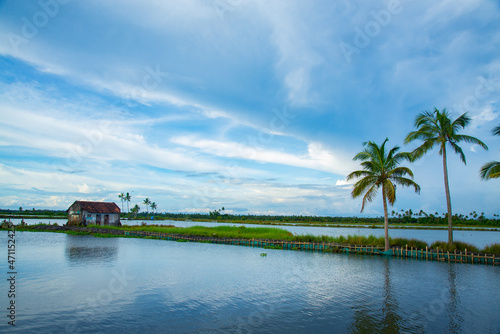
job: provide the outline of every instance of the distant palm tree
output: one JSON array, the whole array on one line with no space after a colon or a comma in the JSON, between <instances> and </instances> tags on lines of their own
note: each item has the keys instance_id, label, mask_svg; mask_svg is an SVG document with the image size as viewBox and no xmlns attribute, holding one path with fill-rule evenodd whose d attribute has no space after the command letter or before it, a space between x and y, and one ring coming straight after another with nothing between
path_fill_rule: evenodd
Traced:
<instances>
[{"instance_id":1,"label":"distant palm tree","mask_svg":"<svg viewBox=\"0 0 500 334\"><path fill-rule=\"evenodd\" d=\"M127 207L128 213L130 213L129 204L131 201L131 195L127 192L124 199L127 203Z\"/></svg>"},{"instance_id":2,"label":"distant palm tree","mask_svg":"<svg viewBox=\"0 0 500 334\"><path fill-rule=\"evenodd\" d=\"M143 201L143 205L144 204L146 205L147 213L148 215L149 213L149 207L151 204L151 202L149 198L147 198Z\"/></svg>"},{"instance_id":3,"label":"distant palm tree","mask_svg":"<svg viewBox=\"0 0 500 334\"><path fill-rule=\"evenodd\" d=\"M153 216L155 212L155 211L157 208L157 206L155 202L152 202L150 205L153 212Z\"/></svg>"},{"instance_id":4,"label":"distant palm tree","mask_svg":"<svg viewBox=\"0 0 500 334\"><path fill-rule=\"evenodd\" d=\"M123 193L121 193L117 196L120 198L122 205L122 213L123 211L123 207L126 195Z\"/></svg>"},{"instance_id":5,"label":"distant palm tree","mask_svg":"<svg viewBox=\"0 0 500 334\"><path fill-rule=\"evenodd\" d=\"M487 180L495 178L500 178L500 162L496 161L492 161L483 165L480 171L480 176L482 180ZM500 125L495 128L494 128L492 132L494 136L495 135L500 136Z\"/></svg>"},{"instance_id":6,"label":"distant palm tree","mask_svg":"<svg viewBox=\"0 0 500 334\"><path fill-rule=\"evenodd\" d=\"M372 142L364 143L364 150L356 155L352 160L360 160L363 169L353 172L347 176L346 180L350 180L356 178L360 178L354 185L351 195L354 198L364 195L362 203L361 213L364 209L366 202L371 202L376 196L378 189L382 187L382 193L384 212L384 225L385 251L390 250L388 230L388 218L387 201L392 206L396 199L396 184L409 187L413 187L418 194L420 191L420 186L413 181L413 173L409 168L399 166L403 160L411 161L412 155L407 152L396 153L400 150L397 146L386 152L385 145L388 140L387 138L380 147L376 143ZM408 175L411 179L404 177Z\"/></svg>"},{"instance_id":7,"label":"distant palm tree","mask_svg":"<svg viewBox=\"0 0 500 334\"><path fill-rule=\"evenodd\" d=\"M134 219L138 218L137 217L138 212L139 214L140 209L139 205L136 204L131 210L131 211L134 215Z\"/></svg>"},{"instance_id":8,"label":"distant palm tree","mask_svg":"<svg viewBox=\"0 0 500 334\"><path fill-rule=\"evenodd\" d=\"M461 160L466 164L466 160L464 152L458 143L463 142L476 144L487 150L487 146L480 140L471 136L458 134L458 132L463 129L469 124L471 119L465 113L453 121L451 119L447 110L440 111L435 108L434 112L427 111L420 113L416 118L414 124L417 130L409 133L405 139L405 144L418 139L424 142L412 152L415 160L421 157L435 146L439 146L439 154L442 155L443 163L444 180L447 205L448 227L448 243L453 243L452 214L451 201L449 187L447 161L447 152L446 150L447 144L459 155Z\"/></svg>"}]
</instances>

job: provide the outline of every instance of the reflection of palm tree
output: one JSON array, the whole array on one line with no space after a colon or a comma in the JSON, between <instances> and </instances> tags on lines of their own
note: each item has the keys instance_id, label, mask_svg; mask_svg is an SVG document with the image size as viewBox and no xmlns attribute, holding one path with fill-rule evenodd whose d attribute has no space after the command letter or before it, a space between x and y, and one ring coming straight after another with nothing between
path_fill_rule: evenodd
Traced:
<instances>
[{"instance_id":1,"label":"reflection of palm tree","mask_svg":"<svg viewBox=\"0 0 500 334\"><path fill-rule=\"evenodd\" d=\"M399 307L397 301L394 297L392 291L390 271L390 259L383 259L384 267L384 303L382 307L382 310L384 317L382 322L383 326L382 332L387 333L396 333L400 332L399 325L402 316L398 314Z\"/></svg>"},{"instance_id":2,"label":"reflection of palm tree","mask_svg":"<svg viewBox=\"0 0 500 334\"><path fill-rule=\"evenodd\" d=\"M402 318L399 313L399 305L393 294L392 289L390 266L391 260L386 258L382 259L384 267L383 301L383 305L373 305L371 300L362 305L355 308L354 315L354 320L349 328L349 332L354 333L397 333L401 332L400 323L401 325Z\"/></svg>"},{"instance_id":3,"label":"reflection of palm tree","mask_svg":"<svg viewBox=\"0 0 500 334\"><path fill-rule=\"evenodd\" d=\"M480 173L481 179L484 180L488 180L494 178L500 178L500 162L498 161L492 161L482 166ZM495 135L500 136L500 126L498 126L492 131L494 136Z\"/></svg>"},{"instance_id":4,"label":"reflection of palm tree","mask_svg":"<svg viewBox=\"0 0 500 334\"><path fill-rule=\"evenodd\" d=\"M457 286L457 277L455 269L455 264L448 264L449 296L450 299L448 305L447 312L450 320L449 325L449 333L457 333L462 331L461 326L464 320L459 314L459 309L460 303L458 291Z\"/></svg>"},{"instance_id":5,"label":"reflection of palm tree","mask_svg":"<svg viewBox=\"0 0 500 334\"><path fill-rule=\"evenodd\" d=\"M392 206L396 199L396 184L404 186L413 187L418 194L420 191L420 186L411 179L404 177L408 175L413 179L413 172L408 168L399 166L403 160L411 161L411 154L406 152L401 152L397 153L399 149L397 146L386 152L385 145L388 140L387 138L380 147L375 142L364 143L365 149L354 157L353 160L361 160L362 170L355 171L348 175L346 180L350 180L356 178L360 179L355 183L351 194L354 199L364 194L361 211L362 212L366 203L372 201L375 197L379 188L382 188L382 192L384 212L384 223L385 251L389 250L388 221L387 201Z\"/></svg>"},{"instance_id":6,"label":"reflection of palm tree","mask_svg":"<svg viewBox=\"0 0 500 334\"><path fill-rule=\"evenodd\" d=\"M409 133L405 140L405 144L418 139L424 142L412 152L415 158L419 158L436 146L439 147L439 154L442 155L443 162L444 182L447 205L448 223L448 243L453 243L452 218L452 214L450 193L448 179L447 156L446 148L448 144L460 157L462 161L466 164L466 160L464 152L458 143L463 142L476 144L487 150L487 146L483 142L476 138L471 136L458 134L458 132L469 124L471 120L465 113L453 121L450 118L448 111L444 108L442 112L435 108L434 112L425 111L419 114L415 120L415 126L417 130Z\"/></svg>"}]
</instances>

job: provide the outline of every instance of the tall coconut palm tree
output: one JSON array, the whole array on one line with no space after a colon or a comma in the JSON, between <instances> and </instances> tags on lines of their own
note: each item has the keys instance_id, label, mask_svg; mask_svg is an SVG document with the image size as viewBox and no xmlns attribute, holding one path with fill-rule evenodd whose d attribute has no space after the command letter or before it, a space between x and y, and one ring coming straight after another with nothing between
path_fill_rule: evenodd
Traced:
<instances>
[{"instance_id":1,"label":"tall coconut palm tree","mask_svg":"<svg viewBox=\"0 0 500 334\"><path fill-rule=\"evenodd\" d=\"M122 206L122 213L123 211L123 207L125 199L125 194L123 193L121 193L117 196L120 198Z\"/></svg>"},{"instance_id":2,"label":"tall coconut palm tree","mask_svg":"<svg viewBox=\"0 0 500 334\"><path fill-rule=\"evenodd\" d=\"M151 208L153 212L153 216L155 212L155 211L157 208L157 204L154 202L153 201L150 205Z\"/></svg>"},{"instance_id":3,"label":"tall coconut palm tree","mask_svg":"<svg viewBox=\"0 0 500 334\"><path fill-rule=\"evenodd\" d=\"M500 178L500 162L496 161L492 161L488 163L484 165L483 165L480 171L480 176L482 180L488 180L494 178ZM492 132L494 136L495 135L500 136L500 125L495 128L494 128Z\"/></svg>"},{"instance_id":4,"label":"tall coconut palm tree","mask_svg":"<svg viewBox=\"0 0 500 334\"><path fill-rule=\"evenodd\" d=\"M396 199L396 185L398 184L404 187L413 187L416 193L420 193L420 186L413 181L413 172L407 167L398 166L403 160L411 161L412 155L407 152L399 152L399 147L394 147L387 152L385 146L388 140L387 138L380 147L375 143L370 141L364 144L364 150L356 155L353 159L361 161L362 170L355 171L348 175L346 179L349 180L356 178L360 178L354 185L351 195L354 199L364 194L362 204L361 211L362 213L367 202L371 202L376 197L378 189L381 188L382 194L384 213L384 225L385 251L390 250L388 230L388 216L387 201L392 206ZM412 179L405 177L409 175Z\"/></svg>"},{"instance_id":5,"label":"tall coconut palm tree","mask_svg":"<svg viewBox=\"0 0 500 334\"><path fill-rule=\"evenodd\" d=\"M131 195L127 192L124 199L127 203L127 210L129 214L130 212L129 204L131 201Z\"/></svg>"},{"instance_id":6,"label":"tall coconut palm tree","mask_svg":"<svg viewBox=\"0 0 500 334\"><path fill-rule=\"evenodd\" d=\"M151 204L151 202L149 198L147 198L143 201L143 205L144 204L146 205L147 213L148 215L149 213L149 207Z\"/></svg>"},{"instance_id":7,"label":"tall coconut palm tree","mask_svg":"<svg viewBox=\"0 0 500 334\"><path fill-rule=\"evenodd\" d=\"M418 159L437 145L439 148L439 153L442 157L445 190L447 206L448 228L448 243L453 243L452 214L451 200L449 186L447 160L447 146L451 147L460 157L463 163L466 164L466 160L465 155L462 149L458 144L461 142L476 144L487 150L487 146L480 140L471 136L459 134L459 131L463 129L469 124L471 119L464 113L456 119L452 121L447 110L439 111L436 107L433 112L425 111L416 116L414 126L418 129L409 133L405 139L405 144L418 139L424 142L412 152L414 159Z\"/></svg>"}]
</instances>

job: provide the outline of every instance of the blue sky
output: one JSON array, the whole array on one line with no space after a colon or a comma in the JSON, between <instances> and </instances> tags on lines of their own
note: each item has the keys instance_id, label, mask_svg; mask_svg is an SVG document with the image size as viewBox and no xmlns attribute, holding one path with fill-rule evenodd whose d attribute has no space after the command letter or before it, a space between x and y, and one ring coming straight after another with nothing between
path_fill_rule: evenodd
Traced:
<instances>
[{"instance_id":1,"label":"blue sky","mask_svg":"<svg viewBox=\"0 0 500 334\"><path fill-rule=\"evenodd\" d=\"M351 160L368 139L380 143L388 136L390 145L411 151L418 144L403 145L404 136L413 129L413 120L420 111L447 108L454 117L467 111L473 120L463 133L478 137L490 147L489 152L464 143L468 166L463 165L457 156L448 157L453 211L466 214L473 210L491 215L500 212L499 181L481 181L477 173L483 163L500 159L500 141L490 133L500 122L500 4L496 1L481 0L431 1L278 1L223 0L145 1L118 0L81 2L64 0L20 1L0 1L0 208L66 208L76 199L119 202L118 193L131 192L133 205L149 198L157 203L159 212L206 212L224 206L229 214L360 215L361 200L349 197L353 186L345 182L346 175L360 166ZM420 195L399 187L394 210L406 209L445 212L441 156L435 150L411 166L422 189ZM365 215L382 215L381 195L365 208Z\"/></svg>"}]
</instances>

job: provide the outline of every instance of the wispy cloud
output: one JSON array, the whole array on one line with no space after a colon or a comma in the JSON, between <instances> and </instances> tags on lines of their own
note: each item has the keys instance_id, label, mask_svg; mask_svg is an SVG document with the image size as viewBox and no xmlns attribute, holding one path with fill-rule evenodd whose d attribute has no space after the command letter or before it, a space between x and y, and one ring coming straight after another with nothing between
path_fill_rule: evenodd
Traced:
<instances>
[{"instance_id":1,"label":"wispy cloud","mask_svg":"<svg viewBox=\"0 0 500 334\"><path fill-rule=\"evenodd\" d=\"M340 156L330 151L318 143L311 143L307 145L307 151L299 155L277 151L269 150L256 146L249 146L244 144L233 142L226 142L204 139L200 139L193 137L179 137L171 139L173 143L185 146L196 148L203 152L222 157L236 158L261 162L285 165L297 167L314 169L331 173L340 174L344 174L348 172L353 165L345 156Z\"/></svg>"}]
</instances>

